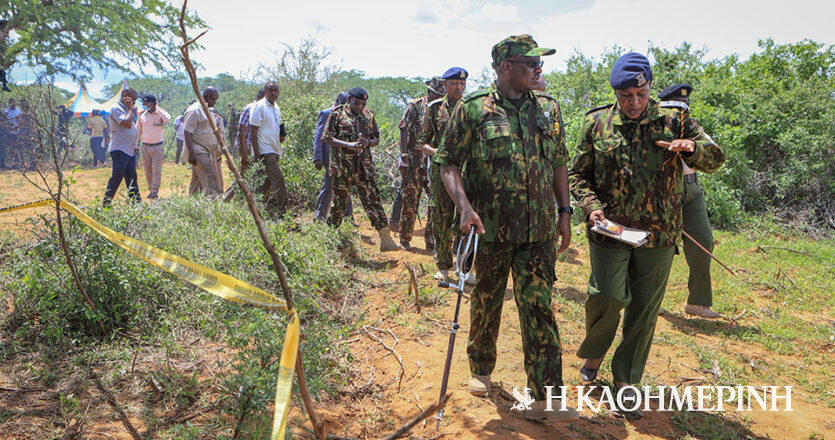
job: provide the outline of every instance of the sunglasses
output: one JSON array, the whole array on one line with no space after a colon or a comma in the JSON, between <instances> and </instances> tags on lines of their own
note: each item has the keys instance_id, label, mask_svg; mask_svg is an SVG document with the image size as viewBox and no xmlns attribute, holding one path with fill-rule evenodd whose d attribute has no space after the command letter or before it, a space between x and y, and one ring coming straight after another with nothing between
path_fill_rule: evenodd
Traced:
<instances>
[{"instance_id":1,"label":"sunglasses","mask_svg":"<svg viewBox=\"0 0 835 440\"><path fill-rule=\"evenodd\" d=\"M521 64L525 65L531 69L536 69L537 67L541 68L543 66L544 62L543 60L505 60L511 63L517 64Z\"/></svg>"}]
</instances>

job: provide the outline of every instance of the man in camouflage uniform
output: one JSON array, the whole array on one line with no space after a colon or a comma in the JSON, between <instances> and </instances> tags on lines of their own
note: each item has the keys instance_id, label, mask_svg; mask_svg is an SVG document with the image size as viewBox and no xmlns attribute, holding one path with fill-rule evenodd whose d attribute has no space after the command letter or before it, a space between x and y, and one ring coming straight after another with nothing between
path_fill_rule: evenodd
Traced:
<instances>
[{"instance_id":1,"label":"man in camouflage uniform","mask_svg":"<svg viewBox=\"0 0 835 440\"><path fill-rule=\"evenodd\" d=\"M438 150L433 159L442 169L443 182L461 215L460 230L465 233L475 226L481 235L475 265L478 276L471 298L471 325L467 350L471 373L468 390L474 395L485 395L491 388L490 376L496 364L496 344L508 273L512 273L514 280L514 295L518 309L524 354L524 365L534 402L530 411L525 411L523 416L537 420L558 421L578 420L577 412L573 409L547 411L546 386L562 387L561 345L551 301L556 254L553 241L561 236L561 252L570 244L570 215L568 185L565 166L568 159L559 105L550 95L532 91L536 78L542 73L540 56L554 54L554 49L539 48L530 35L510 36L492 47L492 65L497 75L496 87L466 96L455 106ZM555 200L561 208L558 221Z\"/></svg>"},{"instance_id":2,"label":"man in camouflage uniform","mask_svg":"<svg viewBox=\"0 0 835 440\"><path fill-rule=\"evenodd\" d=\"M712 292L710 268L712 258L688 238L684 238L682 243L685 257L689 270L688 284L689 296L684 310L686 314L711 319L720 318L722 315L710 309L712 302ZM699 184L696 171L683 163L684 174L683 217L683 230L697 241L701 246L710 251L714 249L714 241L707 209L704 192ZM666 88L659 93L660 107L681 108L685 113L685 117L689 117L689 110L690 98L693 88L688 84L676 84Z\"/></svg>"},{"instance_id":3,"label":"man in camouflage uniform","mask_svg":"<svg viewBox=\"0 0 835 440\"><path fill-rule=\"evenodd\" d=\"M442 81L437 77L425 82L427 89L426 95L412 101L407 105L405 113L399 124L400 132L399 146L401 151L400 161L402 204L399 229L401 246L407 250L411 249L410 243L412 236L416 214L419 208L421 192L424 188L428 188L428 179L425 155L417 148L417 138L428 103L434 101L443 96L444 92Z\"/></svg>"},{"instance_id":4,"label":"man in camouflage uniform","mask_svg":"<svg viewBox=\"0 0 835 440\"><path fill-rule=\"evenodd\" d=\"M435 258L438 271L433 278L442 281L449 281L449 271L453 266L452 253L453 241L456 234L456 229L454 223L455 205L445 188L441 176L440 167L436 165L430 165L429 189L432 212L432 229L437 246ZM467 71L458 67L454 67L447 70L442 76L446 89L446 94L443 98L430 102L424 118L418 135L417 144L421 151L430 156L434 155L446 129L447 123L454 107L461 99L466 88Z\"/></svg>"},{"instance_id":5,"label":"man in camouflage uniform","mask_svg":"<svg viewBox=\"0 0 835 440\"><path fill-rule=\"evenodd\" d=\"M329 117L321 140L331 146L330 174L332 181L334 205L327 220L329 224L336 227L341 224L347 205L351 188L355 185L364 208L380 237L380 250L384 252L400 249L392 240L375 181L376 171L371 154L371 149L379 143L380 133L372 111L365 107L368 97L367 91L360 87L356 87L348 91L349 97L347 103L334 108Z\"/></svg>"},{"instance_id":6,"label":"man in camouflage uniform","mask_svg":"<svg viewBox=\"0 0 835 440\"><path fill-rule=\"evenodd\" d=\"M593 232L588 232L591 268L586 306L586 336L576 354L587 361L580 371L584 382L594 381L603 358L614 339L620 319L620 311L624 309L623 339L613 356L611 365L616 388L625 388L624 395L635 395L636 389L628 385L640 383L652 340L656 321L682 225L683 161L690 167L711 173L725 160L721 149L704 135L697 123L677 108L662 108L649 98L652 73L647 57L636 53L627 53L616 62L609 77L618 103L590 110L584 119L577 149L569 174L572 193L585 212L589 227L608 218L625 226L651 231L647 244L637 248ZM637 416L641 413L624 413Z\"/></svg>"}]
</instances>

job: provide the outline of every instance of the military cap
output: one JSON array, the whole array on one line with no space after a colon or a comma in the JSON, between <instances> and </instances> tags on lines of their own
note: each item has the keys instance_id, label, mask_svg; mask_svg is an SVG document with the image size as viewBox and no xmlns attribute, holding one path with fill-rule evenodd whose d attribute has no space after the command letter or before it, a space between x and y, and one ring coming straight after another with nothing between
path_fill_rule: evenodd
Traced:
<instances>
[{"instance_id":1,"label":"military cap","mask_svg":"<svg viewBox=\"0 0 835 440\"><path fill-rule=\"evenodd\" d=\"M540 48L529 33L523 35L516 35L508 37L496 44L492 48L492 53L493 67L497 66L502 62L513 56L518 55L534 57L551 55L555 53L555 49L545 48Z\"/></svg>"},{"instance_id":2,"label":"military cap","mask_svg":"<svg viewBox=\"0 0 835 440\"><path fill-rule=\"evenodd\" d=\"M366 90L364 88L360 87L354 87L348 91L348 95L359 99L367 100L368 98L368 94Z\"/></svg>"},{"instance_id":3,"label":"military cap","mask_svg":"<svg viewBox=\"0 0 835 440\"><path fill-rule=\"evenodd\" d=\"M669 86L664 89L658 94L659 100L671 100L689 98L693 88L690 84L684 83Z\"/></svg>"},{"instance_id":4,"label":"military cap","mask_svg":"<svg viewBox=\"0 0 835 440\"><path fill-rule=\"evenodd\" d=\"M445 92L444 84L442 82L441 78L436 76L424 82L425 86L430 90L436 94L443 95Z\"/></svg>"},{"instance_id":5,"label":"military cap","mask_svg":"<svg viewBox=\"0 0 835 440\"><path fill-rule=\"evenodd\" d=\"M340 91L336 98L336 105L341 105L346 103L348 99L349 96L347 92L342 91L341 93Z\"/></svg>"},{"instance_id":6,"label":"military cap","mask_svg":"<svg viewBox=\"0 0 835 440\"><path fill-rule=\"evenodd\" d=\"M609 77L611 87L616 90L621 90L633 87L641 87L652 80L652 72L649 61L645 56L634 52L630 52L620 57L615 63Z\"/></svg>"},{"instance_id":7,"label":"military cap","mask_svg":"<svg viewBox=\"0 0 835 440\"><path fill-rule=\"evenodd\" d=\"M156 103L157 101L154 95L148 94L143 96L142 101L146 103Z\"/></svg>"},{"instance_id":8,"label":"military cap","mask_svg":"<svg viewBox=\"0 0 835 440\"><path fill-rule=\"evenodd\" d=\"M440 78L444 80L457 79L466 79L468 76L468 72L464 69L460 67L452 67L445 72Z\"/></svg>"}]
</instances>

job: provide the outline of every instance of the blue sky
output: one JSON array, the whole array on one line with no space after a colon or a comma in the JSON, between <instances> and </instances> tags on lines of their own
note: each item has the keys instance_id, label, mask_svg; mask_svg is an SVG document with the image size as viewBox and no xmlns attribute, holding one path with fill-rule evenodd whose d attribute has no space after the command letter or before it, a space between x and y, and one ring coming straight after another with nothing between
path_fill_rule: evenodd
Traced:
<instances>
[{"instance_id":1,"label":"blue sky","mask_svg":"<svg viewBox=\"0 0 835 440\"><path fill-rule=\"evenodd\" d=\"M274 61L284 44L294 44L311 34L334 51L328 62L345 68L362 70L373 76L427 77L439 74L451 66L462 66L477 76L489 65L491 46L510 34L531 33L540 45L557 49L557 55L545 58L545 72L563 68L565 61L575 50L594 57L615 44L628 49L645 53L650 44L672 49L685 41L708 50L708 58L719 58L735 53L745 57L757 50L757 40L772 37L779 43L795 42L807 38L828 44L835 44L835 27L830 23L835 11L835 2L808 0L779 1L775 0L537 0L519 1L489 0L393 0L277 2L273 0L191 0L189 4L213 29L201 40L206 49L192 55L206 67L201 74L212 75L224 72L249 78L257 65ZM101 85L122 80L121 72L99 73L87 87L94 97L102 98ZM16 80L25 80L32 75L18 69L12 72ZM73 89L73 84L65 78L57 78L58 85Z\"/></svg>"}]
</instances>

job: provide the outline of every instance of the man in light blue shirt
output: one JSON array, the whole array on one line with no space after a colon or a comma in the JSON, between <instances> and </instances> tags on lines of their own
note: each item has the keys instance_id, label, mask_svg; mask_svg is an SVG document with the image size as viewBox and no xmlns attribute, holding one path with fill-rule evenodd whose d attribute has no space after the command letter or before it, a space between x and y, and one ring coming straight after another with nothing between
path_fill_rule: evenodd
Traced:
<instances>
[{"instance_id":1,"label":"man in light blue shirt","mask_svg":"<svg viewBox=\"0 0 835 440\"><path fill-rule=\"evenodd\" d=\"M109 206L123 179L128 189L128 197L135 202L141 201L138 186L136 170L136 149L137 129L135 121L136 117L136 109L134 105L138 93L129 87L122 91L120 102L110 109L109 117L110 121L111 138L109 149L112 161L112 175L108 182L103 201L103 206Z\"/></svg>"}]
</instances>

